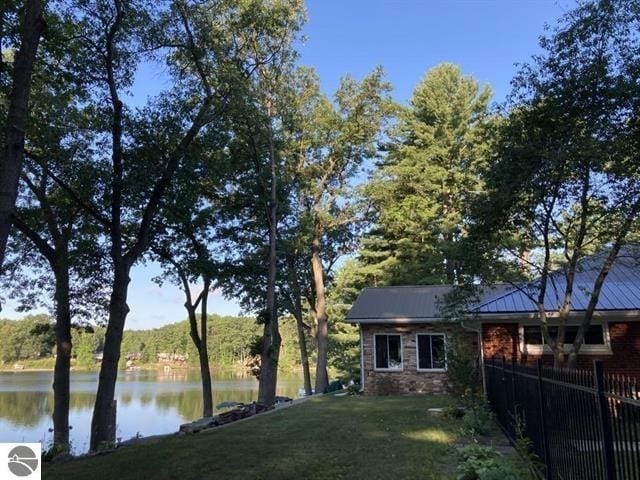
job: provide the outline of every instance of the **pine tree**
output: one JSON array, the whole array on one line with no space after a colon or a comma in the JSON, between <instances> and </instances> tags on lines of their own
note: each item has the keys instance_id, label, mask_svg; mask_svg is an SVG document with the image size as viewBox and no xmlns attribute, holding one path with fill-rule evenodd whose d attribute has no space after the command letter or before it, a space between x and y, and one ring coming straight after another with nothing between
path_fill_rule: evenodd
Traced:
<instances>
[{"instance_id":1,"label":"pine tree","mask_svg":"<svg viewBox=\"0 0 640 480\"><path fill-rule=\"evenodd\" d=\"M487 142L484 135L492 120L487 110L492 90L487 86L482 87L470 76L463 75L458 66L445 63L431 69L414 91L409 107L402 109L385 157L365 191L375 208L374 228L364 242L358 262L364 275L370 275L375 284L411 284L456 283L462 273L459 267L459 242L465 233L465 220L470 199L481 189L480 174L486 162Z\"/></svg>"}]
</instances>

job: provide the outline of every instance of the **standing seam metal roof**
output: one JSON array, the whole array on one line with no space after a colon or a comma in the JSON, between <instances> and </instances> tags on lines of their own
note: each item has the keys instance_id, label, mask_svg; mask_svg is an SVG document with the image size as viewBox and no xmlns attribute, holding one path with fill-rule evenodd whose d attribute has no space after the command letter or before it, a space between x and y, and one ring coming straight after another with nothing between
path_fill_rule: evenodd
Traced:
<instances>
[{"instance_id":1,"label":"standing seam metal roof","mask_svg":"<svg viewBox=\"0 0 640 480\"><path fill-rule=\"evenodd\" d=\"M601 311L640 310L640 248L633 246L626 246L619 254L603 284L596 310ZM530 283L520 285L501 295L496 296L478 304L472 311L480 314L491 313L526 313L537 312L537 305L530 297L537 298L540 286L539 279ZM601 253L584 259L579 263L574 282L571 304L571 311L583 311L587 308L595 281L606 257L606 253ZM544 302L546 311L556 311L562 304L566 288L566 280L563 272L557 271L551 274L547 283Z\"/></svg>"},{"instance_id":2,"label":"standing seam metal roof","mask_svg":"<svg viewBox=\"0 0 640 480\"><path fill-rule=\"evenodd\" d=\"M454 285L437 285L433 286L401 286L364 288L346 316L346 322L357 323L383 322L389 320L423 322L436 321L442 319L441 306L445 300L446 295L455 289ZM596 310L602 311L640 310L640 246L627 246L621 250L604 283ZM537 304L529 297L537 298L539 282L534 281L523 285L498 284L486 288L477 304L467 309L471 313L486 314L537 313ZM586 310L594 283L605 257L606 252L582 259L579 264L574 283L571 306L572 311L582 311ZM557 271L550 275L545 296L545 310L556 311L563 300L566 283L563 272Z\"/></svg>"},{"instance_id":3,"label":"standing seam metal roof","mask_svg":"<svg viewBox=\"0 0 640 480\"><path fill-rule=\"evenodd\" d=\"M404 286L372 287L363 289L347 315L346 321L353 323L360 323L364 320L380 322L386 320L427 321L436 321L442 318L441 307L446 300L446 295L454 290L455 286L451 285L437 285L433 286ZM487 287L485 298L492 297L499 293L512 288L510 285L501 284Z\"/></svg>"}]
</instances>

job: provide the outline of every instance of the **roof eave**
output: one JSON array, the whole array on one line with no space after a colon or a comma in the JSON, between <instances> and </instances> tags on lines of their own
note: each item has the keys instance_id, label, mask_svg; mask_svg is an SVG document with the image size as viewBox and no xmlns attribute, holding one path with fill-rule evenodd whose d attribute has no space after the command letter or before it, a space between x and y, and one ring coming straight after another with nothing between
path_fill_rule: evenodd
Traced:
<instances>
[{"instance_id":1,"label":"roof eave","mask_svg":"<svg viewBox=\"0 0 640 480\"><path fill-rule=\"evenodd\" d=\"M431 323L446 321L446 319L439 317L395 317L391 318L385 317L380 317L376 318L346 318L344 322L354 324L408 324Z\"/></svg>"},{"instance_id":2,"label":"roof eave","mask_svg":"<svg viewBox=\"0 0 640 480\"><path fill-rule=\"evenodd\" d=\"M539 312L534 311L528 312L479 312L466 314L463 318L475 318L481 321L509 320L530 319L534 319L539 317ZM631 319L635 318L640 319L640 310L636 309L621 309L617 310L596 310L593 314L594 318L610 318ZM584 316L584 310L572 310L568 316L574 318ZM554 319L559 317L559 312L546 312L548 318Z\"/></svg>"}]
</instances>

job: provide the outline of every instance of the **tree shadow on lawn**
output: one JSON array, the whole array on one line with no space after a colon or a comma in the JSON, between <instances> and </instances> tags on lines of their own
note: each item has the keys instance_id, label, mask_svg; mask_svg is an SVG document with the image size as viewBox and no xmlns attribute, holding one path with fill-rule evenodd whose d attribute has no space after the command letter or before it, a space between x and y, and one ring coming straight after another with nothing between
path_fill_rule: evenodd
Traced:
<instances>
[{"instance_id":1,"label":"tree shadow on lawn","mask_svg":"<svg viewBox=\"0 0 640 480\"><path fill-rule=\"evenodd\" d=\"M153 444L130 447L112 454L77 460L66 464L45 468L45 479L64 479L165 479L309 479L444 479L455 478L456 452L453 447L460 429L460 421L447 418L428 416L427 409L433 407L446 407L452 403L448 397L426 396L404 397L338 397L324 396L311 399L301 404L234 425L193 435L173 436Z\"/></svg>"}]
</instances>

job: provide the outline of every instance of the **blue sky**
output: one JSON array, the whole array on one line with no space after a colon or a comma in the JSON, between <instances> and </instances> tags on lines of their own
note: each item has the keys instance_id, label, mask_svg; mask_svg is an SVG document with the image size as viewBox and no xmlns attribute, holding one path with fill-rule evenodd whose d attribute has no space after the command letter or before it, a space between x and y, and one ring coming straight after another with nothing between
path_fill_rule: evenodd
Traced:
<instances>
[{"instance_id":1,"label":"blue sky","mask_svg":"<svg viewBox=\"0 0 640 480\"><path fill-rule=\"evenodd\" d=\"M427 70L441 62L452 62L460 65L464 73L473 75L479 82L491 84L495 101L503 101L508 93L517 62L525 62L538 51L538 38L543 32L544 24L554 24L558 17L575 5L572 0L308 0L308 22L304 30L307 39L300 48L300 63L317 68L325 92L333 93L342 75L350 74L359 79L379 65L383 66L394 88L393 96L400 102L407 102L414 88ZM185 318L183 294L177 287L166 285L160 288L151 279L159 273L156 265L134 267L129 296L130 312L126 327L133 329L156 327ZM165 80L162 72L146 68L141 71L132 93L135 104L143 104L146 98L162 90ZM235 301L214 294L210 299L210 311L222 314L238 315L240 309ZM17 318L21 316L12 309L16 304L9 303L3 307L2 317Z\"/></svg>"}]
</instances>

